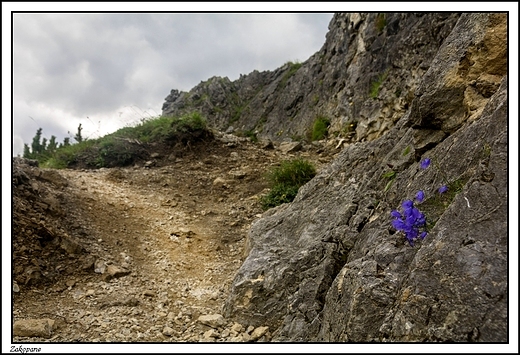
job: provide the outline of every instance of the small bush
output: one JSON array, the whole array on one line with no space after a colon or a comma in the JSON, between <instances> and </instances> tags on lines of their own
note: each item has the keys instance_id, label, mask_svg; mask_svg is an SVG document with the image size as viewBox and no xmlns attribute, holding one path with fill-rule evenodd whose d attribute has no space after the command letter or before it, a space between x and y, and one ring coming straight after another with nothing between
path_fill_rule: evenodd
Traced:
<instances>
[{"instance_id":1,"label":"small bush","mask_svg":"<svg viewBox=\"0 0 520 355\"><path fill-rule=\"evenodd\" d=\"M311 136L311 140L313 141L320 140L326 137L330 123L330 120L325 117L321 116L318 116L314 122Z\"/></svg>"},{"instance_id":2,"label":"small bush","mask_svg":"<svg viewBox=\"0 0 520 355\"><path fill-rule=\"evenodd\" d=\"M312 179L316 174L315 167L308 161L301 159L295 159L293 160L283 161L280 166L273 168L267 175L267 179L271 186L270 192L260 200L263 209L266 210L284 203L292 202L296 196L299 188Z\"/></svg>"}]
</instances>

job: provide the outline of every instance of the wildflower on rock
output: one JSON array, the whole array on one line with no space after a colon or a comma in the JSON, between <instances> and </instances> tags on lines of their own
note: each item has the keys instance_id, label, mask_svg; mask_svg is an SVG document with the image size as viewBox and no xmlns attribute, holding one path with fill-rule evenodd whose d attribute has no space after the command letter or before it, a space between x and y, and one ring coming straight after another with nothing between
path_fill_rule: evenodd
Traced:
<instances>
[{"instance_id":1,"label":"wildflower on rock","mask_svg":"<svg viewBox=\"0 0 520 355\"><path fill-rule=\"evenodd\" d=\"M424 169L428 168L431 162L432 161L428 158L423 159L420 163L420 167L423 169Z\"/></svg>"},{"instance_id":2,"label":"wildflower on rock","mask_svg":"<svg viewBox=\"0 0 520 355\"><path fill-rule=\"evenodd\" d=\"M391 211L391 216L393 217L392 224L395 229L404 233L407 240L411 246L414 246L414 241L418 238L424 239L428 233L424 229L426 225L426 216L416 208L412 200L405 200L402 204L403 211L402 213L396 210ZM417 201L421 202L424 198L424 191L419 191L416 195Z\"/></svg>"},{"instance_id":3,"label":"wildflower on rock","mask_svg":"<svg viewBox=\"0 0 520 355\"><path fill-rule=\"evenodd\" d=\"M441 194L447 191L448 189L449 188L445 185L444 185L442 186L438 189L439 194L440 193Z\"/></svg>"}]
</instances>

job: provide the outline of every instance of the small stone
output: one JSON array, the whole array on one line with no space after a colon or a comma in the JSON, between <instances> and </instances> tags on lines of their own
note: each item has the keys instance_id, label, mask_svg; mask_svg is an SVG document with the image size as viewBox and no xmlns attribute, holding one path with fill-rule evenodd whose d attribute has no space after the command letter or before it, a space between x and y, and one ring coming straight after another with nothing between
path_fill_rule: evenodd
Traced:
<instances>
[{"instance_id":1,"label":"small stone","mask_svg":"<svg viewBox=\"0 0 520 355\"><path fill-rule=\"evenodd\" d=\"M13 282L13 292L17 293L20 292L20 289L16 282Z\"/></svg>"},{"instance_id":2,"label":"small stone","mask_svg":"<svg viewBox=\"0 0 520 355\"><path fill-rule=\"evenodd\" d=\"M29 337L35 337L50 338L52 333L52 327L54 324L54 320L48 319L28 319L26 320L19 320L15 322L13 328L14 336Z\"/></svg>"},{"instance_id":3,"label":"small stone","mask_svg":"<svg viewBox=\"0 0 520 355\"><path fill-rule=\"evenodd\" d=\"M66 283L67 286L69 287L73 287L75 285L76 281L74 280L68 280Z\"/></svg>"},{"instance_id":4,"label":"small stone","mask_svg":"<svg viewBox=\"0 0 520 355\"><path fill-rule=\"evenodd\" d=\"M255 328L254 326L249 326L246 331L247 334L251 333Z\"/></svg>"},{"instance_id":5,"label":"small stone","mask_svg":"<svg viewBox=\"0 0 520 355\"><path fill-rule=\"evenodd\" d=\"M280 151L286 154L296 152L300 150L301 150L302 146L301 142L282 142L278 148Z\"/></svg>"},{"instance_id":6,"label":"small stone","mask_svg":"<svg viewBox=\"0 0 520 355\"><path fill-rule=\"evenodd\" d=\"M155 296L155 292L152 290L148 290L144 291L143 295L149 297L153 297Z\"/></svg>"},{"instance_id":7,"label":"small stone","mask_svg":"<svg viewBox=\"0 0 520 355\"><path fill-rule=\"evenodd\" d=\"M231 330L238 333L242 332L243 328L243 326L239 323L234 323L232 327L231 326Z\"/></svg>"},{"instance_id":8,"label":"small stone","mask_svg":"<svg viewBox=\"0 0 520 355\"><path fill-rule=\"evenodd\" d=\"M225 338L229 336L230 334L230 330L228 329L226 329L222 331L221 336L223 338Z\"/></svg>"},{"instance_id":9,"label":"small stone","mask_svg":"<svg viewBox=\"0 0 520 355\"><path fill-rule=\"evenodd\" d=\"M254 329L255 330L251 333L251 337L253 341L258 339L265 335L267 332L269 328L267 327L258 327Z\"/></svg>"},{"instance_id":10,"label":"small stone","mask_svg":"<svg viewBox=\"0 0 520 355\"><path fill-rule=\"evenodd\" d=\"M113 278L117 278L125 276L131 273L131 271L124 268L113 265L108 265L106 268L106 272L103 277L104 281L107 282Z\"/></svg>"},{"instance_id":11,"label":"small stone","mask_svg":"<svg viewBox=\"0 0 520 355\"><path fill-rule=\"evenodd\" d=\"M214 338L218 338L219 336L218 332L214 329L211 329L207 331L203 335L205 339Z\"/></svg>"},{"instance_id":12,"label":"small stone","mask_svg":"<svg viewBox=\"0 0 520 355\"><path fill-rule=\"evenodd\" d=\"M99 259L94 262L94 272L102 274L104 273L106 269L106 265L104 261Z\"/></svg>"},{"instance_id":13,"label":"small stone","mask_svg":"<svg viewBox=\"0 0 520 355\"><path fill-rule=\"evenodd\" d=\"M170 327L167 326L163 328L162 333L163 335L171 337L174 333L174 329Z\"/></svg>"},{"instance_id":14,"label":"small stone","mask_svg":"<svg viewBox=\"0 0 520 355\"><path fill-rule=\"evenodd\" d=\"M205 325L207 325L213 328L217 328L225 325L225 320L223 316L219 314L211 314L209 315L205 315L199 316L198 321L199 322Z\"/></svg>"}]
</instances>

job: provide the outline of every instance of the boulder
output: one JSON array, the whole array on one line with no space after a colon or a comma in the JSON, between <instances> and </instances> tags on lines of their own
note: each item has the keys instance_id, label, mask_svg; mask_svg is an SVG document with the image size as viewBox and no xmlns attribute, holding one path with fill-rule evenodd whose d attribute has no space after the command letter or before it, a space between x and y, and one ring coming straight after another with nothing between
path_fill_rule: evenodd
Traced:
<instances>
[{"instance_id":1,"label":"boulder","mask_svg":"<svg viewBox=\"0 0 520 355\"><path fill-rule=\"evenodd\" d=\"M19 320L14 322L13 331L14 336L25 337L33 337L50 338L52 334L53 328L55 321L51 319L31 319Z\"/></svg>"}]
</instances>

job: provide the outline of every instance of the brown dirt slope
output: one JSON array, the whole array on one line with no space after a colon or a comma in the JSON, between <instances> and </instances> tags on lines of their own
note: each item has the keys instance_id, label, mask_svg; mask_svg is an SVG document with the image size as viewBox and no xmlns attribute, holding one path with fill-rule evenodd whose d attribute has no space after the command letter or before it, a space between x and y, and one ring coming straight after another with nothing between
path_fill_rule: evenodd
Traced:
<instances>
[{"instance_id":1,"label":"brown dirt slope","mask_svg":"<svg viewBox=\"0 0 520 355\"><path fill-rule=\"evenodd\" d=\"M221 134L197 147L187 146L176 152L162 150L155 152L153 160L132 167L91 170L43 170L22 159L13 159L13 233L12 237L13 277L13 323L34 320L50 319L50 332L45 335L20 332L16 325L13 341L89 342L248 341L269 341L270 333L264 329L253 329L218 318L233 276L243 260L243 249L249 225L263 213L257 198L266 192L265 172L283 159L300 156L314 162L318 169L336 153L335 144L307 146L297 153L287 154L278 149L263 149L247 140Z\"/></svg>"}]
</instances>

